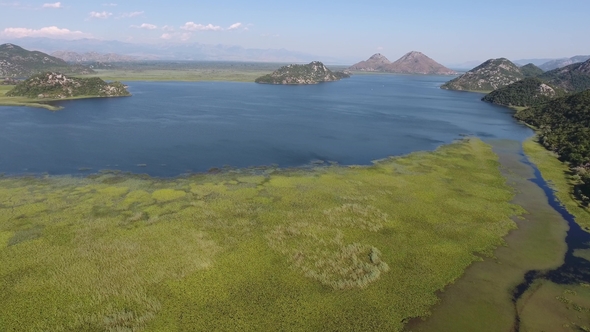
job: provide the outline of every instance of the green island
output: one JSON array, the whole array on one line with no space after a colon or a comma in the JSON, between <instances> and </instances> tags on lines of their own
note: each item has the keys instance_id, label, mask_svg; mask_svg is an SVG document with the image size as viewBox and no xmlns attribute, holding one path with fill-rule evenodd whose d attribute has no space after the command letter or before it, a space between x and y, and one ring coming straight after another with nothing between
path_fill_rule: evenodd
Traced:
<instances>
[{"instance_id":1,"label":"green island","mask_svg":"<svg viewBox=\"0 0 590 332\"><path fill-rule=\"evenodd\" d=\"M0 323L6 330L73 330L80 331L117 330L278 330L401 331L411 318L429 316L429 308L438 302L437 292L461 277L466 268L504 243L503 237L517 226L511 218L525 212L517 205L510 203L515 194L500 172L498 158L490 146L477 139L468 139L430 151L377 161L373 166L334 166L312 169L263 169L231 171L166 180L108 172L87 177L0 178L0 273L2 301Z\"/></svg>"},{"instance_id":2,"label":"green island","mask_svg":"<svg viewBox=\"0 0 590 332\"><path fill-rule=\"evenodd\" d=\"M51 101L94 98L117 97L130 96L130 94L122 83L118 82L108 83L99 78L85 78L69 77L63 74L52 72L48 72L36 75L14 86L0 86L0 92L4 92L0 99L0 104L7 105L41 107L51 110L57 110L61 108L48 104Z\"/></svg>"}]
</instances>

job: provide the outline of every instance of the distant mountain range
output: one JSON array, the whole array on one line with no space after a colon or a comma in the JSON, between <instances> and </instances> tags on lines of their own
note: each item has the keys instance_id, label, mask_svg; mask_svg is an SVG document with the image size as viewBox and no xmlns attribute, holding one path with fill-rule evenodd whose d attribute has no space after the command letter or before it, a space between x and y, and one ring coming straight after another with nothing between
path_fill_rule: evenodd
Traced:
<instances>
[{"instance_id":1,"label":"distant mountain range","mask_svg":"<svg viewBox=\"0 0 590 332\"><path fill-rule=\"evenodd\" d=\"M394 62L390 62L386 57L378 53L370 57L368 60L362 61L350 67L349 70L354 71L383 72L403 74L441 75L453 75L458 73L447 68L420 52L413 51L406 54Z\"/></svg>"},{"instance_id":2,"label":"distant mountain range","mask_svg":"<svg viewBox=\"0 0 590 332\"><path fill-rule=\"evenodd\" d=\"M78 53L69 51L57 51L50 54L54 57L59 58L67 62L74 63L87 63L100 62L104 63L115 62L127 62L136 61L140 59L138 57L122 55L113 53L103 54L95 52Z\"/></svg>"},{"instance_id":3,"label":"distant mountain range","mask_svg":"<svg viewBox=\"0 0 590 332\"><path fill-rule=\"evenodd\" d=\"M16 39L13 42L24 47L50 53L61 51L80 53L97 52L104 54L111 53L135 57L139 60L171 60L234 61L271 62L306 63L319 58L328 63L341 64L352 63L350 60L315 55L283 49L252 49L229 45L214 45L194 43L180 44L169 43L153 44L142 44L117 41L107 41L94 39L62 40L47 38L35 38L28 37Z\"/></svg>"},{"instance_id":4,"label":"distant mountain range","mask_svg":"<svg viewBox=\"0 0 590 332\"><path fill-rule=\"evenodd\" d=\"M544 70L545 71L549 71L555 69L564 67L573 64L580 63L586 61L590 59L590 55L579 55L570 58L558 59L550 61L541 65L540 68Z\"/></svg>"}]
</instances>

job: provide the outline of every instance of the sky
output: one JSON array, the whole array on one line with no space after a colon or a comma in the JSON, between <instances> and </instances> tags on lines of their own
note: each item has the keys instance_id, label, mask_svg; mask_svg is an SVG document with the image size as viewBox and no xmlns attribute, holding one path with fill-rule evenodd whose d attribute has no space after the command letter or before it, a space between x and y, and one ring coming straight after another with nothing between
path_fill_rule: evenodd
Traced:
<instances>
[{"instance_id":1,"label":"sky","mask_svg":"<svg viewBox=\"0 0 590 332\"><path fill-rule=\"evenodd\" d=\"M247 48L284 49L318 55L362 60L379 51L393 61L409 51L420 51L440 62L448 64L502 57L513 59L570 57L581 54L590 54L590 0L542 1L515 0L475 1L452 0L374 1L336 1L306 0L292 1L266 0L166 1L112 0L98 1L62 0L58 2L26 0L18 1L0 0L0 41L24 37L46 37L64 39L91 38L153 44L178 43L191 43L237 45Z\"/></svg>"}]
</instances>

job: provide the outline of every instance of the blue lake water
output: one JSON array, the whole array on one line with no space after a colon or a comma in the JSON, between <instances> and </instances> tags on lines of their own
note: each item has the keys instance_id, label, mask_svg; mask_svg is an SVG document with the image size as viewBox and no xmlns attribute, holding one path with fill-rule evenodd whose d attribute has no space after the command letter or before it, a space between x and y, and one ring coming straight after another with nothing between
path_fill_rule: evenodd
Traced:
<instances>
[{"instance_id":1,"label":"blue lake water","mask_svg":"<svg viewBox=\"0 0 590 332\"><path fill-rule=\"evenodd\" d=\"M42 109L18 107L0 107L0 173L13 174L33 173L66 174L86 174L79 169L88 167L92 173L104 169L114 169L158 176L174 176L189 172L202 172L214 167L244 167L276 164L282 167L306 165L315 160L334 161L343 164L369 164L373 160L420 150L430 150L466 135L521 140L531 135L529 129L512 119L511 110L481 102L481 94L440 90L439 86L449 78L438 76L358 75L338 82L304 86L279 86L224 82L128 82L131 98L95 99L59 102L65 109L55 112Z\"/></svg>"}]
</instances>

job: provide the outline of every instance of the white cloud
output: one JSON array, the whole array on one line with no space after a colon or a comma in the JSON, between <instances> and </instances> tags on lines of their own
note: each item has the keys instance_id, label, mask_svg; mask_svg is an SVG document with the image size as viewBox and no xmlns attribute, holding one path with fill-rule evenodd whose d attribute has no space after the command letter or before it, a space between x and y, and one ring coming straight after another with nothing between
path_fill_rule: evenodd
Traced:
<instances>
[{"instance_id":1,"label":"white cloud","mask_svg":"<svg viewBox=\"0 0 590 332\"><path fill-rule=\"evenodd\" d=\"M136 11L134 12L124 13L117 17L120 18L131 18L143 15L146 12L142 11Z\"/></svg>"},{"instance_id":2,"label":"white cloud","mask_svg":"<svg viewBox=\"0 0 590 332\"><path fill-rule=\"evenodd\" d=\"M63 8L61 2L58 2L54 3L46 3L42 5L42 8Z\"/></svg>"},{"instance_id":3,"label":"white cloud","mask_svg":"<svg viewBox=\"0 0 590 332\"><path fill-rule=\"evenodd\" d=\"M145 23L142 24L138 26L137 25L133 25L130 27L136 28L152 30L159 28L156 25Z\"/></svg>"},{"instance_id":4,"label":"white cloud","mask_svg":"<svg viewBox=\"0 0 590 332\"><path fill-rule=\"evenodd\" d=\"M112 13L104 11L102 12L94 12L94 11L90 13L89 16L92 19L107 19L113 15Z\"/></svg>"},{"instance_id":5,"label":"white cloud","mask_svg":"<svg viewBox=\"0 0 590 332\"><path fill-rule=\"evenodd\" d=\"M197 24L193 22L188 22L181 26L182 31L183 30L192 31L219 31L223 30L223 28L219 26L215 26L211 24L206 25L198 24Z\"/></svg>"},{"instance_id":6,"label":"white cloud","mask_svg":"<svg viewBox=\"0 0 590 332\"><path fill-rule=\"evenodd\" d=\"M105 6L110 7L115 7L118 5L115 3L104 3L101 5Z\"/></svg>"},{"instance_id":7,"label":"white cloud","mask_svg":"<svg viewBox=\"0 0 590 332\"><path fill-rule=\"evenodd\" d=\"M176 30L173 27L166 25L162 27L162 30L169 32Z\"/></svg>"},{"instance_id":8,"label":"white cloud","mask_svg":"<svg viewBox=\"0 0 590 332\"><path fill-rule=\"evenodd\" d=\"M235 23L231 25L230 26L227 30L233 30L238 29L244 26L243 25L243 24L239 22L238 22L236 23Z\"/></svg>"},{"instance_id":9,"label":"white cloud","mask_svg":"<svg viewBox=\"0 0 590 332\"><path fill-rule=\"evenodd\" d=\"M168 40L173 38L173 34L167 33L163 33L165 34L162 34L160 38L163 39Z\"/></svg>"},{"instance_id":10,"label":"white cloud","mask_svg":"<svg viewBox=\"0 0 590 332\"><path fill-rule=\"evenodd\" d=\"M91 37L91 35L80 31L74 31L67 29L61 29L55 26L50 26L39 29L17 28L5 28L0 34L5 37L12 38L35 37L47 37L59 39L74 39L87 37Z\"/></svg>"}]
</instances>

